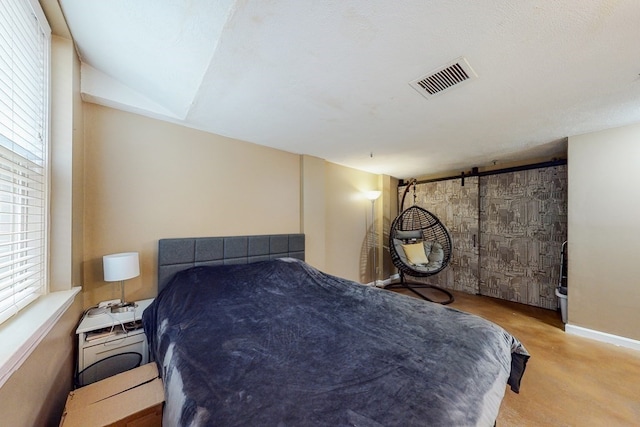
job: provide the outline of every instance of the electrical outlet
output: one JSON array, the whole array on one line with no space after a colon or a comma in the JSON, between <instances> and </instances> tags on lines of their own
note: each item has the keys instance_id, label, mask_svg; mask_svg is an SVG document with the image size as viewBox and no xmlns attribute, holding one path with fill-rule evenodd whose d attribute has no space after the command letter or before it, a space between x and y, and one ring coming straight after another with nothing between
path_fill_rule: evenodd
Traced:
<instances>
[{"instance_id":1,"label":"electrical outlet","mask_svg":"<svg viewBox=\"0 0 640 427\"><path fill-rule=\"evenodd\" d=\"M101 302L99 302L98 307L109 307L115 304L118 304L122 301L119 299L112 299L114 300L109 300Z\"/></svg>"}]
</instances>

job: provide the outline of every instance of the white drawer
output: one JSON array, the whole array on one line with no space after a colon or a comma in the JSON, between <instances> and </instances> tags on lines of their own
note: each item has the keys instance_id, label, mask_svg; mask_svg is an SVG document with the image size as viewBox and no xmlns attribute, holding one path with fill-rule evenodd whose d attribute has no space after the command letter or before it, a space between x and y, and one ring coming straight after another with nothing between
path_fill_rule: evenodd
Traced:
<instances>
[{"instance_id":1,"label":"white drawer","mask_svg":"<svg viewBox=\"0 0 640 427\"><path fill-rule=\"evenodd\" d=\"M127 334L120 334L97 339L93 341L85 341L81 347L79 352L78 369L79 372L92 364L101 360L107 357L127 352L134 352L142 354L141 364L148 363L148 350L146 338L143 329L138 330L132 331Z\"/></svg>"}]
</instances>

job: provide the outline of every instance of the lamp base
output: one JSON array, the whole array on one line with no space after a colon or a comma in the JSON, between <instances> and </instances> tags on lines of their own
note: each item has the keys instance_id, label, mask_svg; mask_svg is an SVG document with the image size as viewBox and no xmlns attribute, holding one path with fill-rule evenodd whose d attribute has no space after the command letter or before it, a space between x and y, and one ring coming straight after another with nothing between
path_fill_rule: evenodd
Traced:
<instances>
[{"instance_id":1,"label":"lamp base","mask_svg":"<svg viewBox=\"0 0 640 427\"><path fill-rule=\"evenodd\" d=\"M122 303L116 304L111 306L111 313L119 313L126 312L135 311L137 304L132 302L124 302Z\"/></svg>"}]
</instances>

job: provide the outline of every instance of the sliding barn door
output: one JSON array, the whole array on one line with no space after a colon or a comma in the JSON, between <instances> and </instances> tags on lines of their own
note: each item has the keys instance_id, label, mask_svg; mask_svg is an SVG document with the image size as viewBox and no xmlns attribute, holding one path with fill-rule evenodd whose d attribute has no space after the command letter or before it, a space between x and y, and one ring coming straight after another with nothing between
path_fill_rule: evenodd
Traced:
<instances>
[{"instance_id":1,"label":"sliding barn door","mask_svg":"<svg viewBox=\"0 0 640 427\"><path fill-rule=\"evenodd\" d=\"M412 280L420 281L446 288L474 294L478 294L479 279L478 256L479 252L478 241L478 202L479 198L478 177L469 177L464 179L464 186L461 179L454 179L420 184L416 184L416 204L437 216L450 232L453 244L452 258L448 268L437 274L426 278L412 278ZM403 209L413 205L413 188L407 194ZM401 200L405 187L400 187L399 196Z\"/></svg>"},{"instance_id":2,"label":"sliding barn door","mask_svg":"<svg viewBox=\"0 0 640 427\"><path fill-rule=\"evenodd\" d=\"M556 166L484 176L480 177L480 294L550 309L557 309L557 301L554 292L558 282L562 243L567 239L567 165Z\"/></svg>"}]
</instances>

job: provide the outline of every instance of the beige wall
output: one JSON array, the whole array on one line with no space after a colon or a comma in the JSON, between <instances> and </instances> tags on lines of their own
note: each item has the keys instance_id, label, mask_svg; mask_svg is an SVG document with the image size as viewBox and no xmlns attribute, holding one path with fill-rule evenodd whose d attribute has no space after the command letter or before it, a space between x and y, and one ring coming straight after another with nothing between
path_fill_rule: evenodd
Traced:
<instances>
[{"instance_id":1,"label":"beige wall","mask_svg":"<svg viewBox=\"0 0 640 427\"><path fill-rule=\"evenodd\" d=\"M569 138L569 170L568 243L569 248L568 319L569 324L640 341L640 282L636 269L640 252L640 222L638 218L640 211L640 124L598 132Z\"/></svg>"},{"instance_id":2,"label":"beige wall","mask_svg":"<svg viewBox=\"0 0 640 427\"><path fill-rule=\"evenodd\" d=\"M371 202L365 198L363 192L371 190L381 190L378 175L368 173L327 162L325 166L325 183L326 199L325 203L326 239L325 255L326 271L335 275L367 284L373 280L371 265L372 261L371 220ZM377 199L377 207L382 199Z\"/></svg>"},{"instance_id":3,"label":"beige wall","mask_svg":"<svg viewBox=\"0 0 640 427\"><path fill-rule=\"evenodd\" d=\"M389 248L389 234L392 222L398 215L398 179L385 175L380 177L382 194L379 205L381 210L379 214L382 220L380 230L381 235L380 248L380 255L379 259L382 259L378 280L385 280L390 278L398 272L396 268L392 263Z\"/></svg>"},{"instance_id":4,"label":"beige wall","mask_svg":"<svg viewBox=\"0 0 640 427\"><path fill-rule=\"evenodd\" d=\"M301 196L302 207L301 211L302 215L301 222L302 226L301 230L305 235L305 260L313 266L325 272L326 264L326 256L325 252L326 242L326 224L325 217L327 196L325 186L326 161L322 159L315 157L304 155L301 158L301 175L302 179Z\"/></svg>"},{"instance_id":5,"label":"beige wall","mask_svg":"<svg viewBox=\"0 0 640 427\"><path fill-rule=\"evenodd\" d=\"M126 282L127 299L133 300L154 297L157 291L157 242L159 238L281 233L300 232L300 156L235 140L93 104L85 104L85 145L86 151L84 284L85 308L100 301L119 297L116 284L103 282L102 255L136 250L141 256L141 276Z\"/></svg>"},{"instance_id":6,"label":"beige wall","mask_svg":"<svg viewBox=\"0 0 640 427\"><path fill-rule=\"evenodd\" d=\"M84 202L83 179L84 154L83 147L83 111L79 88L80 74L80 65L72 41L61 37L52 36L52 56L55 60L51 75L52 86L51 135L51 192L50 203L51 207L50 228L50 291L67 290L72 286L82 286L81 270L83 253L83 208Z\"/></svg>"},{"instance_id":7,"label":"beige wall","mask_svg":"<svg viewBox=\"0 0 640 427\"><path fill-rule=\"evenodd\" d=\"M306 236L306 259L308 263L325 272L362 283L369 283L373 281L373 240L375 238L377 279L382 280L395 273L392 268L385 242L388 237L389 219L395 217L395 199L390 200L390 196L395 197L397 181L391 177L373 174L334 164L321 159L309 156L302 156L302 217L303 231ZM375 204L375 234L371 228L371 202L364 197L364 192L375 189L384 192Z\"/></svg>"},{"instance_id":8,"label":"beige wall","mask_svg":"<svg viewBox=\"0 0 640 427\"><path fill-rule=\"evenodd\" d=\"M72 305L23 364L7 381L0 389L0 426L58 426L67 395L71 389L74 372L75 350L75 344L76 340L75 329L82 311L82 299L79 294Z\"/></svg>"},{"instance_id":9,"label":"beige wall","mask_svg":"<svg viewBox=\"0 0 640 427\"><path fill-rule=\"evenodd\" d=\"M106 254L125 251L139 251L141 256L141 277L126 281L127 298L133 300L154 297L157 291L156 260L158 239L168 237L208 236L305 232L307 241L307 261L313 266L329 273L365 283L371 281L370 225L371 205L362 192L372 189L389 190L390 177L385 187L381 176L341 166L310 156L301 156L207 133L93 104L85 104L86 185L85 192L85 308L105 299L118 298L117 285L102 281L101 257ZM383 272L382 223L378 220L378 270ZM376 217L383 215L383 197L376 202Z\"/></svg>"}]
</instances>

